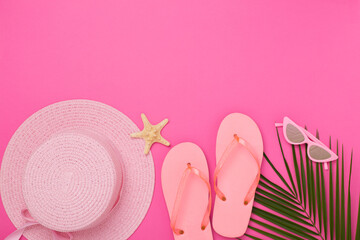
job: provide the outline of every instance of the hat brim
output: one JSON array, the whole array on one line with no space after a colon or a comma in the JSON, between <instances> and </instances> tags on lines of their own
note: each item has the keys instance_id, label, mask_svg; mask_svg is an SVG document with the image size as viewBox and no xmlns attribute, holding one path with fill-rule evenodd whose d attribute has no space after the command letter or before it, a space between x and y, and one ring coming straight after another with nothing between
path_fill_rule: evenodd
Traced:
<instances>
[{"instance_id":1,"label":"hat brim","mask_svg":"<svg viewBox=\"0 0 360 240\"><path fill-rule=\"evenodd\" d=\"M88 100L69 100L50 105L33 114L21 125L12 137L7 147L2 161L0 182L3 205L10 219L16 227L21 227L25 222L21 216L21 210L26 207L22 192L22 178L28 159L36 148L54 134L60 131L77 128L89 129L104 135L111 140L121 153L124 169L123 186L119 203L106 220L96 227L73 233L74 240L109 239L128 239L138 227L147 213L153 196L155 176L153 159L151 153L145 156L143 152L144 144L143 140L130 138L131 133L139 131L138 127L126 116L114 108L99 102ZM25 231L24 236L30 240L43 240L51 239L51 231L39 225L30 228Z\"/></svg>"}]
</instances>

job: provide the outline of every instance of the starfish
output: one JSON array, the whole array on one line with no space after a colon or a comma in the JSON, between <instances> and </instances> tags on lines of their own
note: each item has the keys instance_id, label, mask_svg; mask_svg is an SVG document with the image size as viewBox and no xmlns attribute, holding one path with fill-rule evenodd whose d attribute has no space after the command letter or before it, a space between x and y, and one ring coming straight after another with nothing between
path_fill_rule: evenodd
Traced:
<instances>
[{"instance_id":1,"label":"starfish","mask_svg":"<svg viewBox=\"0 0 360 240\"><path fill-rule=\"evenodd\" d=\"M145 141L145 147L144 152L147 156L153 143L157 142L162 144L166 146L170 146L170 143L162 137L160 133L164 126L168 123L168 119L165 119L156 125L152 125L147 118L143 112L141 115L141 117L144 125L144 129L143 130L139 132L133 133L130 135L132 138L143 138Z\"/></svg>"}]
</instances>

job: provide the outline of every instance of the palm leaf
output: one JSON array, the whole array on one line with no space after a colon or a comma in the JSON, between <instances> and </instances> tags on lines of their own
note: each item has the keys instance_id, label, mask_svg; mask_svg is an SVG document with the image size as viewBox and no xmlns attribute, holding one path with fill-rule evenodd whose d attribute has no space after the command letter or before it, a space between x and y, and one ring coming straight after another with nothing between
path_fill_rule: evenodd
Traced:
<instances>
[{"instance_id":1,"label":"palm leaf","mask_svg":"<svg viewBox=\"0 0 360 240\"><path fill-rule=\"evenodd\" d=\"M340 158L336 162L336 177L335 186L333 183L333 162L330 162L329 179L325 179L323 165L319 163L313 163L309 158L307 154L307 146L303 149L300 145L297 152L295 147L292 146L292 160L294 164L294 169L295 174L294 179L284 153L278 130L277 131L277 136L287 175L289 176L290 185L264 152L264 157L281 181L287 187L283 188L263 175L261 177L254 201L263 207L253 207L253 213L258 219L251 218L251 222L261 226L261 229L249 225L249 228L268 239L309 239L313 240L318 239L351 239L351 222L352 218L351 209L351 198L350 189L353 152L351 158L348 184L347 205L345 201L345 182L344 151L342 146L341 168L340 172ZM356 238L360 240L360 209L359 208ZM247 234L247 237L258 240L263 238ZM327 191L326 180L330 180ZM337 154L339 155L338 141L337 143ZM331 137L328 142L331 149ZM320 137L317 131L317 137ZM328 237L328 229L330 234Z\"/></svg>"},{"instance_id":2,"label":"palm leaf","mask_svg":"<svg viewBox=\"0 0 360 240\"><path fill-rule=\"evenodd\" d=\"M284 199L280 197L261 188L258 188L257 193L260 193L265 196L271 199L280 204L297 211L301 211L303 210L298 207L296 202L294 203L287 201Z\"/></svg>"},{"instance_id":3,"label":"palm leaf","mask_svg":"<svg viewBox=\"0 0 360 240\"><path fill-rule=\"evenodd\" d=\"M246 234L244 235L252 239L257 240L263 240L260 238L256 237L249 234ZM248 227L251 229L251 226ZM239 239L240 240L240 238L236 238Z\"/></svg>"},{"instance_id":4,"label":"palm leaf","mask_svg":"<svg viewBox=\"0 0 360 240\"><path fill-rule=\"evenodd\" d=\"M290 237L291 239L302 240L302 239L292 234L282 230L274 227L268 224L262 222L255 219L250 219L255 223L256 223L261 226L269 229L276 233L286 237ZM275 235L253 227L249 226L249 228L258 232L263 233L263 235L270 237L272 239L279 240L283 240L284 238L279 237Z\"/></svg>"},{"instance_id":5,"label":"palm leaf","mask_svg":"<svg viewBox=\"0 0 360 240\"><path fill-rule=\"evenodd\" d=\"M280 204L276 200L272 201L264 201L264 199L259 198L259 194L256 195L255 201L260 204L274 211L280 215L284 216L283 218L260 209L254 207L252 213L268 221L277 226L277 228L272 225L272 229L268 228L270 230L274 231L274 227L278 232L279 227L283 229L287 230L294 234L302 237L306 239L318 239L310 235L311 234L318 236L318 231L314 223L310 220L309 216L304 208L301 204L298 199L294 201L297 207L300 211L297 215L301 214L303 219L305 219L305 222L300 220L301 218L296 219L296 220L290 217L288 212L284 215L284 209L279 210L275 208ZM261 180L257 192L264 193L263 187L267 186L268 189L270 186L266 184ZM272 163L268 157L267 160L272 167L275 172L279 172L276 168ZM293 220L295 222L291 222L284 218L285 216ZM302 226L302 224L307 225L310 229ZM291 237L290 239L296 239L298 238ZM282 235L288 237L288 236Z\"/></svg>"},{"instance_id":6,"label":"palm leaf","mask_svg":"<svg viewBox=\"0 0 360 240\"><path fill-rule=\"evenodd\" d=\"M300 223L311 226L312 225L307 222L308 221L303 220L307 217L298 212L278 203L279 202L274 201L259 194L258 193L255 197L255 201L263 205L268 207L270 209L282 214L282 215L294 220Z\"/></svg>"},{"instance_id":7,"label":"palm leaf","mask_svg":"<svg viewBox=\"0 0 360 240\"><path fill-rule=\"evenodd\" d=\"M347 240L351 240L351 196L350 192L351 180L352 167L353 155L353 149L351 153L350 168L349 173L348 190L348 195L347 212L347 232L346 234Z\"/></svg>"},{"instance_id":8,"label":"palm leaf","mask_svg":"<svg viewBox=\"0 0 360 240\"><path fill-rule=\"evenodd\" d=\"M301 184L300 173L297 159L296 154L295 146L293 144L292 146L293 161L295 172L296 178L298 190L298 194L300 199L300 202L302 202L302 195Z\"/></svg>"},{"instance_id":9,"label":"palm leaf","mask_svg":"<svg viewBox=\"0 0 360 240\"><path fill-rule=\"evenodd\" d=\"M320 231L322 230L321 223L322 222L323 223L325 240L327 237L327 214L326 195L325 185L323 165L321 164L317 164L318 170L318 175L320 171L320 182L318 190L321 194L321 204L319 208L318 209L319 219L319 223ZM319 133L317 129L316 137L320 140ZM322 213L321 211L322 209Z\"/></svg>"},{"instance_id":10,"label":"palm leaf","mask_svg":"<svg viewBox=\"0 0 360 240\"><path fill-rule=\"evenodd\" d=\"M271 213L261 209L254 207L253 209L253 213L262 218L272 223L296 234L310 240L315 240L317 239L309 234L316 234L315 232L295 223L284 218Z\"/></svg>"},{"instance_id":11,"label":"palm leaf","mask_svg":"<svg viewBox=\"0 0 360 240\"><path fill-rule=\"evenodd\" d=\"M291 197L289 197L281 192L280 192L276 189L270 186L266 183L264 181L260 180L259 183L259 185L263 187L268 190L269 190L274 193L286 200L288 201L296 204L297 202Z\"/></svg>"},{"instance_id":12,"label":"palm leaf","mask_svg":"<svg viewBox=\"0 0 360 240\"><path fill-rule=\"evenodd\" d=\"M315 193L316 193L315 184L315 179L313 166L314 164L311 160L310 165L310 173L311 191L312 205L312 212L314 223L316 223L316 202L317 204ZM306 153L308 147L306 145ZM310 162L310 160L307 155L306 155L309 160Z\"/></svg>"},{"instance_id":13,"label":"palm leaf","mask_svg":"<svg viewBox=\"0 0 360 240\"><path fill-rule=\"evenodd\" d=\"M320 179L321 183L321 198L322 208L323 220L324 234L326 240L327 238L327 231L328 227L327 210L326 193L325 185L324 172L323 166L322 165L320 171L321 175Z\"/></svg>"},{"instance_id":14,"label":"palm leaf","mask_svg":"<svg viewBox=\"0 0 360 240\"><path fill-rule=\"evenodd\" d=\"M322 230L322 211L321 207L322 209L321 203L322 205L321 198L320 180L320 172L321 164L319 163L315 163L316 167L316 174L315 172L316 178L316 196L317 202L316 200L317 206L317 213L319 225L320 231Z\"/></svg>"},{"instance_id":15,"label":"palm leaf","mask_svg":"<svg viewBox=\"0 0 360 240\"><path fill-rule=\"evenodd\" d=\"M307 204L306 189L306 184L305 171L303 158L302 153L302 149L300 144L299 147L300 162L301 174L301 178L302 188L303 194L302 192L304 208L306 208Z\"/></svg>"},{"instance_id":16,"label":"palm leaf","mask_svg":"<svg viewBox=\"0 0 360 240\"><path fill-rule=\"evenodd\" d=\"M356 231L355 240L360 240L360 194L359 196L359 202L358 200L359 204L358 209L357 226Z\"/></svg>"},{"instance_id":17,"label":"palm leaf","mask_svg":"<svg viewBox=\"0 0 360 240\"><path fill-rule=\"evenodd\" d=\"M340 225L341 231L341 239L345 239L345 194L344 177L344 147L342 144L342 163L341 186L341 227Z\"/></svg>"},{"instance_id":18,"label":"palm leaf","mask_svg":"<svg viewBox=\"0 0 360 240\"><path fill-rule=\"evenodd\" d=\"M337 162L336 167L336 182L335 201L335 239L340 239L340 200L339 180L340 179L339 174L340 176L339 169L339 159L335 162ZM337 142L337 155L339 155L338 140Z\"/></svg>"},{"instance_id":19,"label":"palm leaf","mask_svg":"<svg viewBox=\"0 0 360 240\"><path fill-rule=\"evenodd\" d=\"M334 209L333 190L333 172L332 165L333 167L333 162L330 162L329 165L330 165L329 174L329 221L330 235L330 239L333 240L334 234ZM332 146L331 141L331 136L329 139L329 147L331 150Z\"/></svg>"},{"instance_id":20,"label":"palm leaf","mask_svg":"<svg viewBox=\"0 0 360 240\"><path fill-rule=\"evenodd\" d=\"M314 187L312 180L312 174L310 165L313 164L310 161L310 160L307 155L307 145L305 148L306 169L307 179L308 198L309 208L309 213L311 217L312 215L312 209L313 203L312 205L313 200L312 191L313 185Z\"/></svg>"},{"instance_id":21,"label":"palm leaf","mask_svg":"<svg viewBox=\"0 0 360 240\"><path fill-rule=\"evenodd\" d=\"M292 190L289 186L289 188L295 195L296 196L297 196L296 191L295 185L293 179L292 174L290 170L289 166L285 157L281 142L279 134L278 129L276 128L278 140L282 155L284 163L286 167L286 168L290 181L292 185Z\"/></svg>"},{"instance_id":22,"label":"palm leaf","mask_svg":"<svg viewBox=\"0 0 360 240\"><path fill-rule=\"evenodd\" d=\"M267 161L274 171L282 181L287 187L291 192L293 196L294 194L294 193L290 186L289 186L287 182L283 177L274 166L269 159L265 153L264 152L264 157L266 161ZM278 137L279 139L279 136ZM280 139L279 140L280 142ZM280 146L281 148L281 145Z\"/></svg>"},{"instance_id":23,"label":"palm leaf","mask_svg":"<svg viewBox=\"0 0 360 240\"><path fill-rule=\"evenodd\" d=\"M288 198L293 199L294 199L294 196L278 185L274 183L268 179L263 175L261 173L260 177L261 181L265 183L265 182L267 183L283 194L287 196Z\"/></svg>"}]
</instances>

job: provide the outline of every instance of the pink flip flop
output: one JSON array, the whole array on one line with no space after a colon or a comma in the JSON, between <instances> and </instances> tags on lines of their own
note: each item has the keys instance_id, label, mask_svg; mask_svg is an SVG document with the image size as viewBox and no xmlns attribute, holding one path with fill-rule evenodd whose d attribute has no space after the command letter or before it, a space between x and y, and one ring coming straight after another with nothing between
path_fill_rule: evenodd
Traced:
<instances>
[{"instance_id":1,"label":"pink flip flop","mask_svg":"<svg viewBox=\"0 0 360 240\"><path fill-rule=\"evenodd\" d=\"M212 240L213 238L209 219L211 210L211 188L209 182L209 177L207 161L202 151L197 145L188 142L179 144L172 148L168 153L163 163L161 176L163 192L170 217L170 225L173 232L175 240Z\"/></svg>"},{"instance_id":2,"label":"pink flip flop","mask_svg":"<svg viewBox=\"0 0 360 240\"><path fill-rule=\"evenodd\" d=\"M237 113L233 113L224 118L219 128L216 143L216 161L217 163L214 175L214 186L216 195L212 222L214 230L220 235L233 238L242 236L246 232L252 211L254 197L260 176L260 170L263 154L263 143L261 134L259 129L255 122L249 117L243 114Z\"/></svg>"}]
</instances>

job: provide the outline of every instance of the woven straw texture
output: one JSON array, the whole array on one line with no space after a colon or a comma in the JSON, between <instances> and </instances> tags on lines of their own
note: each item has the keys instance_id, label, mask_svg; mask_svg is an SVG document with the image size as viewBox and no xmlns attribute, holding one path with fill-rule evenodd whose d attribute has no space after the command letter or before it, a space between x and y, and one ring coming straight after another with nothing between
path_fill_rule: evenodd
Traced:
<instances>
[{"instance_id":1,"label":"woven straw texture","mask_svg":"<svg viewBox=\"0 0 360 240\"><path fill-rule=\"evenodd\" d=\"M21 209L28 208L35 219L45 226L35 226L25 231L25 237L30 240L40 240L51 239L51 232L46 226L63 231L86 228L100 221L97 225L88 229L73 232L74 240L97 239L127 239L137 228L145 216L150 205L154 188L154 166L151 154L145 156L143 152L144 142L140 139L131 139L129 134L140 130L131 120L119 111L107 105L98 102L87 100L71 100L53 104L42 109L31 116L20 126L11 139L7 147L2 161L0 181L2 202L9 217L16 227L22 226L25 222L20 215ZM96 136L104 136L112 145L118 154L122 165L122 171L115 171L114 158L107 147L85 134L79 134L75 131L93 132ZM107 213L114 200L114 193L121 183L118 175L122 176L122 188L119 202L105 220L101 219L102 215ZM77 159L90 159L87 163L82 165L78 163ZM57 151L61 151L62 158L56 158ZM68 198L65 193L69 193L73 198ZM66 171L71 168L77 171ZM63 183L58 184L59 178ZM73 182L78 183L74 187ZM56 188L61 185L61 189Z\"/></svg>"}]
</instances>

